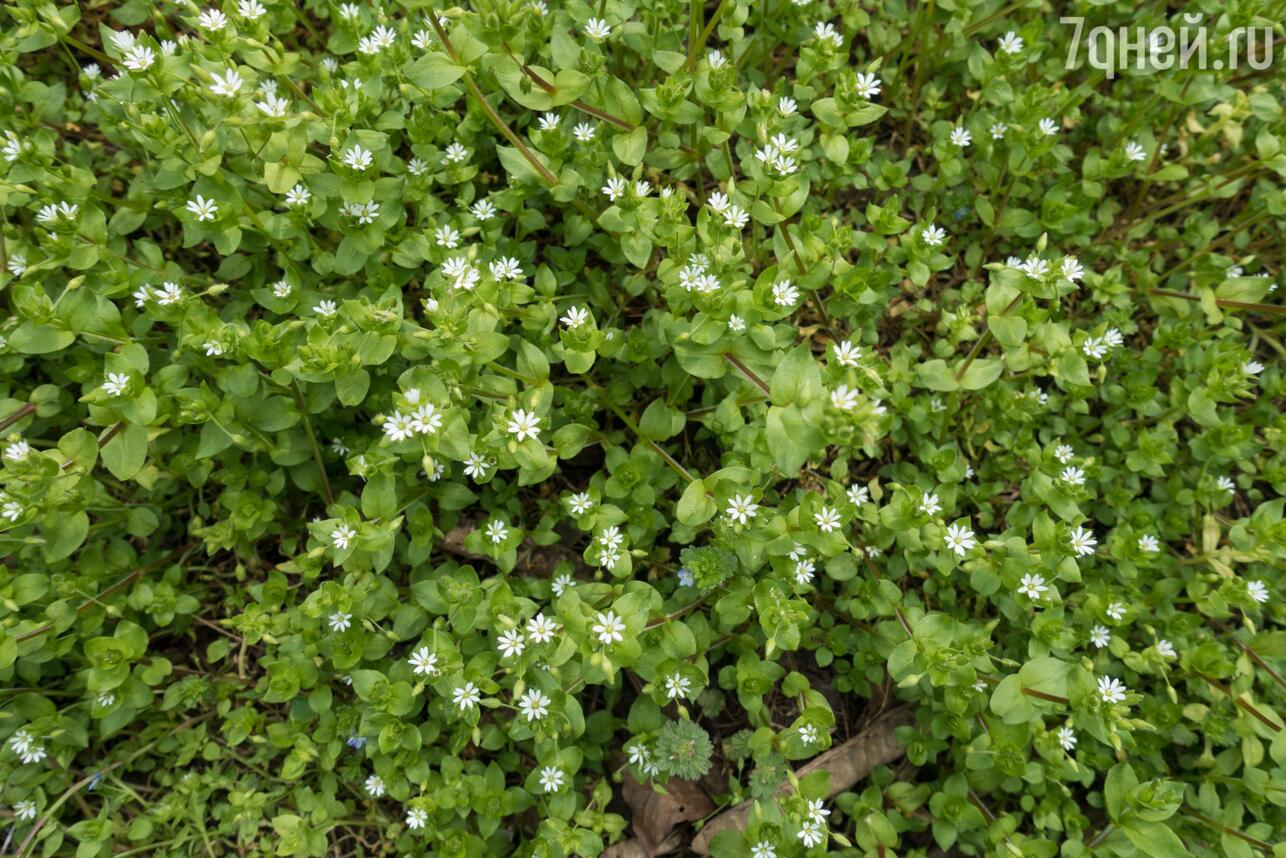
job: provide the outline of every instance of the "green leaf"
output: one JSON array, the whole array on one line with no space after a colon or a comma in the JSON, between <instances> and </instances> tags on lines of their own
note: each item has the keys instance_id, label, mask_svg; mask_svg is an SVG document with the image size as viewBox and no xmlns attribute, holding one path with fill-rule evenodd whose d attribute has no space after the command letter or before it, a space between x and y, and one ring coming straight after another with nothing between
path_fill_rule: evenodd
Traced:
<instances>
[{"instance_id":1,"label":"green leaf","mask_svg":"<svg viewBox=\"0 0 1286 858\"><path fill-rule=\"evenodd\" d=\"M104 445L101 450L101 456L103 463L115 478L124 481L132 479L144 466L148 451L148 432L145 426L127 425Z\"/></svg>"},{"instance_id":2,"label":"green leaf","mask_svg":"<svg viewBox=\"0 0 1286 858\"><path fill-rule=\"evenodd\" d=\"M714 500L710 497L705 483L699 478L691 482L684 491L675 509L676 518L682 523L690 527L694 527L704 523L716 514L717 508Z\"/></svg>"},{"instance_id":3,"label":"green leaf","mask_svg":"<svg viewBox=\"0 0 1286 858\"><path fill-rule=\"evenodd\" d=\"M452 62L443 52L431 51L422 55L406 69L406 77L414 84L428 90L437 89L452 84L465 74L465 68Z\"/></svg>"},{"instance_id":4,"label":"green leaf","mask_svg":"<svg viewBox=\"0 0 1286 858\"><path fill-rule=\"evenodd\" d=\"M646 152L648 136L646 129L642 126L638 126L631 131L615 135L612 139L612 148L618 159L630 166L640 165Z\"/></svg>"}]
</instances>

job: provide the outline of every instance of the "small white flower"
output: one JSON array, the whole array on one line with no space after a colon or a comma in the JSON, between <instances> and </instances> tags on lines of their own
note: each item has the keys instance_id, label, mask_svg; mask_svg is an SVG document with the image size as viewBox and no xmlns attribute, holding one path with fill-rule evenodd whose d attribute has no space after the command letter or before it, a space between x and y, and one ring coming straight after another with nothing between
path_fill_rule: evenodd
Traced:
<instances>
[{"instance_id":1,"label":"small white flower","mask_svg":"<svg viewBox=\"0 0 1286 858\"><path fill-rule=\"evenodd\" d=\"M1097 686L1102 702L1109 705L1123 702L1128 691L1127 687L1116 678L1108 677L1098 677Z\"/></svg>"},{"instance_id":2,"label":"small white flower","mask_svg":"<svg viewBox=\"0 0 1286 858\"><path fill-rule=\"evenodd\" d=\"M257 0L240 0L237 7L238 12L241 16L250 20L255 20L266 14L266 8Z\"/></svg>"},{"instance_id":3,"label":"small white flower","mask_svg":"<svg viewBox=\"0 0 1286 858\"><path fill-rule=\"evenodd\" d=\"M597 620L590 630L597 636L600 643L604 645L609 645L623 640L623 634L626 628L622 619L613 610L598 613Z\"/></svg>"},{"instance_id":4,"label":"small white flower","mask_svg":"<svg viewBox=\"0 0 1286 858\"><path fill-rule=\"evenodd\" d=\"M548 618L542 613L538 613L528 621L526 628L528 636L535 643L546 643L551 642L560 627L558 623Z\"/></svg>"},{"instance_id":5,"label":"small white flower","mask_svg":"<svg viewBox=\"0 0 1286 858\"><path fill-rule=\"evenodd\" d=\"M725 225L737 229L743 229L749 221L749 213L735 205L731 205L723 212ZM774 295L778 287L774 286Z\"/></svg>"},{"instance_id":6,"label":"small white flower","mask_svg":"<svg viewBox=\"0 0 1286 858\"><path fill-rule=\"evenodd\" d=\"M856 92L859 97L869 100L874 96L879 94L881 90L881 82L877 76L873 73L858 73L856 76Z\"/></svg>"},{"instance_id":7,"label":"small white flower","mask_svg":"<svg viewBox=\"0 0 1286 858\"><path fill-rule=\"evenodd\" d=\"M610 201L614 202L625 193L626 187L625 180L619 177L610 177L601 189L602 193L608 197Z\"/></svg>"},{"instance_id":8,"label":"small white flower","mask_svg":"<svg viewBox=\"0 0 1286 858\"><path fill-rule=\"evenodd\" d=\"M858 406L860 394L856 389L851 389L846 385L840 384L831 394L831 401L833 406L838 410L848 412L852 411Z\"/></svg>"},{"instance_id":9,"label":"small white flower","mask_svg":"<svg viewBox=\"0 0 1286 858\"><path fill-rule=\"evenodd\" d=\"M198 19L198 23L203 29L210 30L221 30L225 28L228 22L226 15L220 9L210 9L201 13Z\"/></svg>"},{"instance_id":10,"label":"small white flower","mask_svg":"<svg viewBox=\"0 0 1286 858\"><path fill-rule=\"evenodd\" d=\"M767 841L759 841L751 847L751 858L778 858L773 844Z\"/></svg>"},{"instance_id":11,"label":"small white flower","mask_svg":"<svg viewBox=\"0 0 1286 858\"><path fill-rule=\"evenodd\" d=\"M31 452L32 449L26 440L17 440L9 445L5 450L4 457L10 461L15 462L20 462L26 459Z\"/></svg>"},{"instance_id":12,"label":"small white flower","mask_svg":"<svg viewBox=\"0 0 1286 858\"><path fill-rule=\"evenodd\" d=\"M373 153L369 150L364 148L360 145L354 145L343 153L342 159L342 163L355 170L362 171L366 170L371 164L373 159Z\"/></svg>"},{"instance_id":13,"label":"small white flower","mask_svg":"<svg viewBox=\"0 0 1286 858\"><path fill-rule=\"evenodd\" d=\"M496 215L496 208L489 200L483 199L477 201L471 206L470 210L474 217L481 221L487 221Z\"/></svg>"},{"instance_id":14,"label":"small white flower","mask_svg":"<svg viewBox=\"0 0 1286 858\"><path fill-rule=\"evenodd\" d=\"M507 424L507 431L515 436L519 442L528 438L537 439L541 431L539 426L540 420L536 414L522 409L518 409L512 413Z\"/></svg>"},{"instance_id":15,"label":"small white flower","mask_svg":"<svg viewBox=\"0 0 1286 858\"><path fill-rule=\"evenodd\" d=\"M593 508L594 504L587 492L572 494L568 500L569 507L574 515L581 516Z\"/></svg>"},{"instance_id":16,"label":"small white flower","mask_svg":"<svg viewBox=\"0 0 1286 858\"><path fill-rule=\"evenodd\" d=\"M465 475L477 479L485 478L487 470L493 465L485 457L476 452L471 452L466 459L464 471Z\"/></svg>"},{"instance_id":17,"label":"small white flower","mask_svg":"<svg viewBox=\"0 0 1286 858\"><path fill-rule=\"evenodd\" d=\"M1041 119L1038 125L1039 131L1046 136L1055 136L1058 132L1058 127L1056 123L1053 119L1047 117Z\"/></svg>"},{"instance_id":18,"label":"small white flower","mask_svg":"<svg viewBox=\"0 0 1286 858\"><path fill-rule=\"evenodd\" d=\"M418 830L423 828L427 825L428 817L427 811L417 807L408 809L406 815L406 823L409 829L414 830Z\"/></svg>"},{"instance_id":19,"label":"small white flower","mask_svg":"<svg viewBox=\"0 0 1286 858\"><path fill-rule=\"evenodd\" d=\"M992 125L989 130L991 137L998 140L1003 138L1008 129L1007 124L998 122Z\"/></svg>"},{"instance_id":20,"label":"small white flower","mask_svg":"<svg viewBox=\"0 0 1286 858\"><path fill-rule=\"evenodd\" d=\"M330 615L329 620L329 625L332 631L339 632L345 632L350 628L351 622L351 614L342 611L338 611Z\"/></svg>"},{"instance_id":21,"label":"small white flower","mask_svg":"<svg viewBox=\"0 0 1286 858\"><path fill-rule=\"evenodd\" d=\"M234 98L244 83L236 69L228 69L222 77L217 73L213 75L213 82L208 89L216 95Z\"/></svg>"},{"instance_id":22,"label":"small white flower","mask_svg":"<svg viewBox=\"0 0 1286 858\"><path fill-rule=\"evenodd\" d=\"M830 811L824 808L822 799L815 799L807 801L806 813L809 819L813 822L819 825L824 824L826 817L830 816Z\"/></svg>"},{"instance_id":23,"label":"small white flower","mask_svg":"<svg viewBox=\"0 0 1286 858\"><path fill-rule=\"evenodd\" d=\"M1001 51L1011 55L1020 53L1023 49L1024 45L1024 40L1014 31L1010 30L999 40L999 47Z\"/></svg>"},{"instance_id":24,"label":"small white flower","mask_svg":"<svg viewBox=\"0 0 1286 858\"><path fill-rule=\"evenodd\" d=\"M784 280L776 283L772 286L772 296L775 304L784 307L790 307L795 305L799 299L799 290L788 280Z\"/></svg>"},{"instance_id":25,"label":"small white flower","mask_svg":"<svg viewBox=\"0 0 1286 858\"><path fill-rule=\"evenodd\" d=\"M341 4L339 11L342 18L349 21L352 21L360 16L360 8L354 3L349 2Z\"/></svg>"},{"instance_id":26,"label":"small white flower","mask_svg":"<svg viewBox=\"0 0 1286 858\"><path fill-rule=\"evenodd\" d=\"M1111 602L1106 610L1107 615L1114 621L1118 622L1122 620L1126 612L1126 606L1120 602Z\"/></svg>"},{"instance_id":27,"label":"small white flower","mask_svg":"<svg viewBox=\"0 0 1286 858\"><path fill-rule=\"evenodd\" d=\"M691 679L677 674L672 674L665 679L665 689L667 698L672 700L676 698L687 698L691 685Z\"/></svg>"},{"instance_id":28,"label":"small white flower","mask_svg":"<svg viewBox=\"0 0 1286 858\"><path fill-rule=\"evenodd\" d=\"M942 243L946 235L945 230L933 224L931 224L922 230L921 235L922 240L928 245L932 247L937 247Z\"/></svg>"},{"instance_id":29,"label":"small white flower","mask_svg":"<svg viewBox=\"0 0 1286 858\"><path fill-rule=\"evenodd\" d=\"M539 118L538 125L539 129L543 131L552 131L558 128L562 118L556 113L550 112L546 112Z\"/></svg>"},{"instance_id":30,"label":"small white flower","mask_svg":"<svg viewBox=\"0 0 1286 858\"><path fill-rule=\"evenodd\" d=\"M21 516L23 512L23 507L19 502L10 498L4 493L0 491L0 517L12 522L16 522Z\"/></svg>"},{"instance_id":31,"label":"small white flower","mask_svg":"<svg viewBox=\"0 0 1286 858\"><path fill-rule=\"evenodd\" d=\"M519 700L518 708L522 714L526 716L528 723L537 720L547 715L550 698L545 695L538 689L533 689L528 690Z\"/></svg>"},{"instance_id":32,"label":"small white flower","mask_svg":"<svg viewBox=\"0 0 1286 858\"><path fill-rule=\"evenodd\" d=\"M1266 603L1269 599L1269 595L1266 584L1262 581L1256 580L1247 582L1247 592L1249 597L1255 602L1259 604Z\"/></svg>"},{"instance_id":33,"label":"small white flower","mask_svg":"<svg viewBox=\"0 0 1286 858\"><path fill-rule=\"evenodd\" d=\"M373 201L369 201L365 203L351 203L341 207L340 213L355 219L360 226L372 223L379 215L379 204Z\"/></svg>"},{"instance_id":34,"label":"small white flower","mask_svg":"<svg viewBox=\"0 0 1286 858\"><path fill-rule=\"evenodd\" d=\"M17 253L11 253L7 262L7 268L14 277L20 277L26 271L27 265L27 259L24 255Z\"/></svg>"},{"instance_id":35,"label":"small white flower","mask_svg":"<svg viewBox=\"0 0 1286 858\"><path fill-rule=\"evenodd\" d=\"M542 768L539 779L540 785L542 789L545 793L552 793L558 791L563 785L565 776L562 770L555 766L546 766Z\"/></svg>"},{"instance_id":36,"label":"small white flower","mask_svg":"<svg viewBox=\"0 0 1286 858\"><path fill-rule=\"evenodd\" d=\"M412 423L412 418L408 415L400 413L394 413L386 417L382 427L385 434L391 441L402 441L413 436L414 430Z\"/></svg>"},{"instance_id":37,"label":"small white flower","mask_svg":"<svg viewBox=\"0 0 1286 858\"><path fill-rule=\"evenodd\" d=\"M1127 160L1133 162L1140 162L1146 160L1147 156L1145 151L1141 145L1134 141L1130 141L1125 144L1124 150L1124 154Z\"/></svg>"},{"instance_id":38,"label":"small white flower","mask_svg":"<svg viewBox=\"0 0 1286 858\"><path fill-rule=\"evenodd\" d=\"M384 795L386 788L382 779L377 775L370 775L365 782L365 788L368 793L374 797L378 798Z\"/></svg>"},{"instance_id":39,"label":"small white flower","mask_svg":"<svg viewBox=\"0 0 1286 858\"><path fill-rule=\"evenodd\" d=\"M101 387L108 395L117 397L123 394L129 382L129 375L122 373L117 373L113 372L108 374L107 379Z\"/></svg>"},{"instance_id":40,"label":"small white flower","mask_svg":"<svg viewBox=\"0 0 1286 858\"><path fill-rule=\"evenodd\" d=\"M339 550L346 550L356 535L356 531L347 524L341 524L332 531L330 535L334 547Z\"/></svg>"},{"instance_id":41,"label":"small white flower","mask_svg":"<svg viewBox=\"0 0 1286 858\"><path fill-rule=\"evenodd\" d=\"M128 70L138 72L144 71L152 66L155 61L155 54L149 46L139 44L132 47L123 55L123 63Z\"/></svg>"},{"instance_id":42,"label":"small white flower","mask_svg":"<svg viewBox=\"0 0 1286 858\"><path fill-rule=\"evenodd\" d=\"M1041 279L1049 272L1049 266L1047 261L1037 256L1033 255L1026 260L1021 267L1024 272L1030 277L1034 279Z\"/></svg>"},{"instance_id":43,"label":"small white flower","mask_svg":"<svg viewBox=\"0 0 1286 858\"><path fill-rule=\"evenodd\" d=\"M283 279L272 284L271 288L274 296L280 299L287 298L292 292L293 288L287 280Z\"/></svg>"},{"instance_id":44,"label":"small white flower","mask_svg":"<svg viewBox=\"0 0 1286 858\"><path fill-rule=\"evenodd\" d=\"M954 145L964 148L969 146L972 142L972 136L968 130L963 127L956 127L952 129L950 136L950 142Z\"/></svg>"},{"instance_id":45,"label":"small white flower","mask_svg":"<svg viewBox=\"0 0 1286 858\"><path fill-rule=\"evenodd\" d=\"M598 535L597 539L599 543L604 549L614 552L620 549L623 544L624 538L617 526L613 525L606 528Z\"/></svg>"},{"instance_id":46,"label":"small white flower","mask_svg":"<svg viewBox=\"0 0 1286 858\"><path fill-rule=\"evenodd\" d=\"M466 711L477 706L481 698L479 689L471 682L467 682L462 686L457 688L453 691L452 699L461 711Z\"/></svg>"},{"instance_id":47,"label":"small white flower","mask_svg":"<svg viewBox=\"0 0 1286 858\"><path fill-rule=\"evenodd\" d=\"M1109 629L1100 624L1094 626L1091 630L1090 637L1090 641L1095 647L1100 649L1108 646L1111 641L1111 635Z\"/></svg>"},{"instance_id":48,"label":"small white flower","mask_svg":"<svg viewBox=\"0 0 1286 858\"><path fill-rule=\"evenodd\" d=\"M589 19L585 25L584 32L591 38L597 41L600 41L609 37L612 29L610 25L603 19L594 17Z\"/></svg>"},{"instance_id":49,"label":"small white flower","mask_svg":"<svg viewBox=\"0 0 1286 858\"><path fill-rule=\"evenodd\" d=\"M862 356L860 347L854 346L848 339L840 342L831 344L833 349L836 361L842 366L851 367L856 367Z\"/></svg>"},{"instance_id":50,"label":"small white flower","mask_svg":"<svg viewBox=\"0 0 1286 858\"><path fill-rule=\"evenodd\" d=\"M195 219L199 222L214 220L217 216L218 210L217 204L213 200L205 198L201 194L197 194L195 199L187 201L186 209L194 215Z\"/></svg>"},{"instance_id":51,"label":"small white flower","mask_svg":"<svg viewBox=\"0 0 1286 858\"><path fill-rule=\"evenodd\" d=\"M1216 479L1216 485L1220 490L1228 492L1236 492L1236 485L1232 479L1225 475L1222 475Z\"/></svg>"},{"instance_id":52,"label":"small white flower","mask_svg":"<svg viewBox=\"0 0 1286 858\"><path fill-rule=\"evenodd\" d=\"M263 100L256 102L256 107L266 116L270 118L284 118L290 107L290 101L273 93L269 93L264 96Z\"/></svg>"},{"instance_id":53,"label":"small white flower","mask_svg":"<svg viewBox=\"0 0 1286 858\"><path fill-rule=\"evenodd\" d=\"M1083 486L1085 482L1085 475L1082 469L1074 466L1070 466L1063 469L1060 475L1060 479L1064 482L1072 486Z\"/></svg>"},{"instance_id":54,"label":"small white flower","mask_svg":"<svg viewBox=\"0 0 1286 858\"><path fill-rule=\"evenodd\" d=\"M1070 546L1078 556L1087 556L1095 553L1096 540L1092 533L1083 527L1078 525L1076 529L1071 534L1069 538Z\"/></svg>"},{"instance_id":55,"label":"small white flower","mask_svg":"<svg viewBox=\"0 0 1286 858\"><path fill-rule=\"evenodd\" d=\"M411 415L411 429L420 434L433 434L440 429L442 422L442 417L437 407L432 403L424 403L419 405Z\"/></svg>"},{"instance_id":56,"label":"small white flower","mask_svg":"<svg viewBox=\"0 0 1286 858\"><path fill-rule=\"evenodd\" d=\"M563 324L569 328L577 328L589 321L591 317L590 313L587 308L572 306L560 320Z\"/></svg>"},{"instance_id":57,"label":"small white flower","mask_svg":"<svg viewBox=\"0 0 1286 858\"><path fill-rule=\"evenodd\" d=\"M408 660L414 674L425 676L436 676L439 672L437 665L437 657L426 645L414 651Z\"/></svg>"},{"instance_id":58,"label":"small white flower","mask_svg":"<svg viewBox=\"0 0 1286 858\"><path fill-rule=\"evenodd\" d=\"M843 46L844 42L843 38L836 30L833 24L826 22L818 22L814 28L814 35L819 41L828 42L835 48L839 48Z\"/></svg>"},{"instance_id":59,"label":"small white flower","mask_svg":"<svg viewBox=\"0 0 1286 858\"><path fill-rule=\"evenodd\" d=\"M1027 596L1033 600L1040 600L1043 594L1049 589L1046 585L1043 576L1036 574L1027 574L1023 576L1018 592Z\"/></svg>"},{"instance_id":60,"label":"small white flower","mask_svg":"<svg viewBox=\"0 0 1286 858\"><path fill-rule=\"evenodd\" d=\"M859 506L869 501L869 491L867 487L859 484L855 484L847 488L847 496L850 503L855 506Z\"/></svg>"},{"instance_id":61,"label":"small white flower","mask_svg":"<svg viewBox=\"0 0 1286 858\"><path fill-rule=\"evenodd\" d=\"M427 173L430 169L428 163L422 159L414 156L407 164L407 171L413 176L419 177Z\"/></svg>"},{"instance_id":62,"label":"small white flower","mask_svg":"<svg viewBox=\"0 0 1286 858\"><path fill-rule=\"evenodd\" d=\"M1150 534L1143 534L1138 538L1137 545L1138 549L1146 553L1157 553L1160 549L1159 541L1156 537Z\"/></svg>"},{"instance_id":63,"label":"small white flower","mask_svg":"<svg viewBox=\"0 0 1286 858\"><path fill-rule=\"evenodd\" d=\"M335 317L337 313L337 304L332 300L321 300L312 310L323 318L329 319Z\"/></svg>"},{"instance_id":64,"label":"small white flower","mask_svg":"<svg viewBox=\"0 0 1286 858\"><path fill-rule=\"evenodd\" d=\"M20 821L29 821L35 818L37 814L37 808L35 802L30 800L17 801L13 806L13 810L15 818Z\"/></svg>"},{"instance_id":65,"label":"small white flower","mask_svg":"<svg viewBox=\"0 0 1286 858\"><path fill-rule=\"evenodd\" d=\"M1055 450L1054 454L1056 459L1061 463L1065 465L1069 463L1074 457L1074 450L1070 445L1060 444Z\"/></svg>"},{"instance_id":66,"label":"small white flower","mask_svg":"<svg viewBox=\"0 0 1286 858\"><path fill-rule=\"evenodd\" d=\"M509 629L501 634L497 643L497 647L504 658L510 658L520 656L524 651L526 644L523 635L517 629Z\"/></svg>"},{"instance_id":67,"label":"small white flower","mask_svg":"<svg viewBox=\"0 0 1286 858\"><path fill-rule=\"evenodd\" d=\"M936 493L926 493L919 504L919 508L922 513L929 516L933 516L940 512L942 508L939 497Z\"/></svg>"},{"instance_id":68,"label":"small white flower","mask_svg":"<svg viewBox=\"0 0 1286 858\"><path fill-rule=\"evenodd\" d=\"M1084 270L1081 264L1077 258L1073 256L1066 256L1061 260L1060 269L1063 277L1072 282L1076 282L1082 279L1084 275Z\"/></svg>"},{"instance_id":69,"label":"small white flower","mask_svg":"<svg viewBox=\"0 0 1286 858\"><path fill-rule=\"evenodd\" d=\"M311 198L311 193L303 184L297 184L285 194L285 202L287 206L295 207L307 204Z\"/></svg>"},{"instance_id":70,"label":"small white flower","mask_svg":"<svg viewBox=\"0 0 1286 858\"><path fill-rule=\"evenodd\" d=\"M727 66L727 58L718 50L710 50L707 55L707 59L712 69L719 69Z\"/></svg>"},{"instance_id":71,"label":"small white flower","mask_svg":"<svg viewBox=\"0 0 1286 858\"><path fill-rule=\"evenodd\" d=\"M728 323L728 329L735 333L745 332L746 324L745 320L736 314L732 314L729 318Z\"/></svg>"},{"instance_id":72,"label":"small white flower","mask_svg":"<svg viewBox=\"0 0 1286 858\"><path fill-rule=\"evenodd\" d=\"M974 532L961 524L953 524L948 527L944 540L946 546L958 556L962 557L977 544Z\"/></svg>"},{"instance_id":73,"label":"small white flower","mask_svg":"<svg viewBox=\"0 0 1286 858\"><path fill-rule=\"evenodd\" d=\"M573 587L575 583L573 577L567 573L562 573L551 584L551 591L555 597L560 597L569 587Z\"/></svg>"},{"instance_id":74,"label":"small white flower","mask_svg":"<svg viewBox=\"0 0 1286 858\"><path fill-rule=\"evenodd\" d=\"M811 821L807 821L802 826L797 836L806 848L812 848L821 844L825 838L825 834L822 828L818 823Z\"/></svg>"},{"instance_id":75,"label":"small white flower","mask_svg":"<svg viewBox=\"0 0 1286 858\"><path fill-rule=\"evenodd\" d=\"M1057 732L1057 738L1059 743L1065 751L1069 753L1073 751L1077 744L1078 739L1070 726L1062 726Z\"/></svg>"},{"instance_id":76,"label":"small white flower","mask_svg":"<svg viewBox=\"0 0 1286 858\"><path fill-rule=\"evenodd\" d=\"M753 502L749 495L736 495L730 500L726 513L729 519L743 525L747 523L749 519L756 517L759 505Z\"/></svg>"},{"instance_id":77,"label":"small white flower","mask_svg":"<svg viewBox=\"0 0 1286 858\"><path fill-rule=\"evenodd\" d=\"M777 108L783 117L788 117L794 115L797 111L797 104L795 100L786 96L782 96L778 102Z\"/></svg>"},{"instance_id":78,"label":"small white flower","mask_svg":"<svg viewBox=\"0 0 1286 858\"><path fill-rule=\"evenodd\" d=\"M1249 360L1242 365L1242 371L1244 375L1254 376L1260 374L1265 368L1263 364L1254 360Z\"/></svg>"},{"instance_id":79,"label":"small white flower","mask_svg":"<svg viewBox=\"0 0 1286 858\"><path fill-rule=\"evenodd\" d=\"M728 209L730 205L729 198L723 193L719 191L715 191L708 197L707 204L711 210L719 214L724 214Z\"/></svg>"},{"instance_id":80,"label":"small white flower","mask_svg":"<svg viewBox=\"0 0 1286 858\"><path fill-rule=\"evenodd\" d=\"M206 356L213 357L217 357L223 355L223 347L221 343L213 340L209 340L204 343L203 348Z\"/></svg>"},{"instance_id":81,"label":"small white flower","mask_svg":"<svg viewBox=\"0 0 1286 858\"><path fill-rule=\"evenodd\" d=\"M829 533L839 528L841 523L839 514L837 509L830 507L823 506L814 516L814 521L821 532L825 533Z\"/></svg>"},{"instance_id":82,"label":"small white flower","mask_svg":"<svg viewBox=\"0 0 1286 858\"><path fill-rule=\"evenodd\" d=\"M489 521L486 527L486 535L493 544L499 544L506 540L509 534L509 530L503 521L494 519Z\"/></svg>"},{"instance_id":83,"label":"small white flower","mask_svg":"<svg viewBox=\"0 0 1286 858\"><path fill-rule=\"evenodd\" d=\"M443 162L447 164L458 164L463 162L468 158L469 150L459 143L452 143L446 149L444 155Z\"/></svg>"},{"instance_id":84,"label":"small white flower","mask_svg":"<svg viewBox=\"0 0 1286 858\"><path fill-rule=\"evenodd\" d=\"M438 246L450 249L455 249L458 245L460 237L460 233L448 224L442 226L435 230L434 235L435 242Z\"/></svg>"},{"instance_id":85,"label":"small white flower","mask_svg":"<svg viewBox=\"0 0 1286 858\"><path fill-rule=\"evenodd\" d=\"M521 280L523 273L519 261L512 257L501 257L489 264L489 270L496 281L513 280Z\"/></svg>"},{"instance_id":86,"label":"small white flower","mask_svg":"<svg viewBox=\"0 0 1286 858\"><path fill-rule=\"evenodd\" d=\"M1156 642L1155 648L1157 652L1162 658L1171 659L1177 657L1177 653L1172 643L1165 639L1161 639Z\"/></svg>"}]
</instances>

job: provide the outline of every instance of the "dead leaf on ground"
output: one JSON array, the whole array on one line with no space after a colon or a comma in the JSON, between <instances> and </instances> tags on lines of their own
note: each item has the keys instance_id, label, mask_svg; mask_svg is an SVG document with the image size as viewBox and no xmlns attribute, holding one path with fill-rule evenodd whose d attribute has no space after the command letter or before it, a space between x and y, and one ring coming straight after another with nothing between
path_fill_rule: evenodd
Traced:
<instances>
[{"instance_id":1,"label":"dead leaf on ground","mask_svg":"<svg viewBox=\"0 0 1286 858\"><path fill-rule=\"evenodd\" d=\"M632 851L617 852L614 858L630 858L661 855L678 850L685 840L679 827L688 822L703 818L714 810L715 806L705 792L694 782L672 778L664 785L665 793L637 782L627 769L624 777L623 796L630 807L635 838L611 848L626 847Z\"/></svg>"}]
</instances>

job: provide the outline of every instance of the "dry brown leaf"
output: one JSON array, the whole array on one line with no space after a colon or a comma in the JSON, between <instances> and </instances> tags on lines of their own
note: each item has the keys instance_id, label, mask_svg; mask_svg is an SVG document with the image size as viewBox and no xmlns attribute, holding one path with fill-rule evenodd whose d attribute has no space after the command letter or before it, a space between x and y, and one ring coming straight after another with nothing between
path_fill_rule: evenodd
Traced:
<instances>
[{"instance_id":1,"label":"dry brown leaf","mask_svg":"<svg viewBox=\"0 0 1286 858\"><path fill-rule=\"evenodd\" d=\"M893 733L897 727L914 723L913 711L909 708L900 708L881 716L858 735L820 755L797 770L797 778L821 769L831 772L828 797L832 797L850 788L877 767L897 759L906 751ZM753 800L748 800L716 817L699 832L691 846L692 851L702 855L709 854L710 841L718 834L729 829L740 830L746 827L753 805ZM787 795L791 788L787 780L779 788L778 795Z\"/></svg>"},{"instance_id":2,"label":"dry brown leaf","mask_svg":"<svg viewBox=\"0 0 1286 858\"><path fill-rule=\"evenodd\" d=\"M684 838L677 829L684 823L703 818L714 810L715 806L705 792L694 782L672 778L664 785L664 793L637 782L627 770L624 777L623 795L632 812L632 825L638 844L647 856L661 855L679 849ZM622 853L622 857L635 853Z\"/></svg>"}]
</instances>

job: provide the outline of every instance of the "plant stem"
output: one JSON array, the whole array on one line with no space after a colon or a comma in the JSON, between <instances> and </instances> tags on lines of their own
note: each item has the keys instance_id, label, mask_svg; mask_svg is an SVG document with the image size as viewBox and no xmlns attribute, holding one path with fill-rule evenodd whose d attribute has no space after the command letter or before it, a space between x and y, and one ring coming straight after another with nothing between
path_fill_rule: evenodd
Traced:
<instances>
[{"instance_id":1,"label":"plant stem","mask_svg":"<svg viewBox=\"0 0 1286 858\"><path fill-rule=\"evenodd\" d=\"M771 397L771 390L769 386L743 363L730 353L725 353L723 357L747 379L760 388L767 396Z\"/></svg>"},{"instance_id":2,"label":"plant stem","mask_svg":"<svg viewBox=\"0 0 1286 858\"><path fill-rule=\"evenodd\" d=\"M313 457L318 469L322 484L323 494L328 505L334 504L334 496L328 478L317 439L310 420L306 403L297 383L292 381L292 388L300 413L302 417L311 448Z\"/></svg>"}]
</instances>

